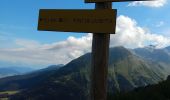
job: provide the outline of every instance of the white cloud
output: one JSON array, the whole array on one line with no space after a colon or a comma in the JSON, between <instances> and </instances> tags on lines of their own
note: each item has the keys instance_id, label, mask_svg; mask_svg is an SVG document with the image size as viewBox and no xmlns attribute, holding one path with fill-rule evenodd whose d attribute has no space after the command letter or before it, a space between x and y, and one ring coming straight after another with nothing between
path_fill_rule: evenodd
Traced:
<instances>
[{"instance_id":1,"label":"white cloud","mask_svg":"<svg viewBox=\"0 0 170 100\"><path fill-rule=\"evenodd\" d=\"M138 26L136 21L126 16L121 15L121 16L118 17L117 22L117 28L116 28L117 30L115 35L111 35L111 46L115 46L122 45L127 47L130 48L142 47L147 45L152 44L157 45L158 48L162 48L166 46L169 46L170 44L170 38L162 36L163 35L153 34L147 30L146 30L143 28L139 26Z\"/></svg>"},{"instance_id":2,"label":"white cloud","mask_svg":"<svg viewBox=\"0 0 170 100\"><path fill-rule=\"evenodd\" d=\"M6 61L15 63L19 62L27 64L39 65L43 65L45 66L53 64L63 64L67 63L76 58L88 52L90 52L91 44L91 34L86 35L88 36L84 36L80 38L70 37L67 40L51 44L43 44L43 45L35 41L29 40L18 39L16 40L16 44L20 46L20 48L8 49L0 49L0 61Z\"/></svg>"},{"instance_id":3,"label":"white cloud","mask_svg":"<svg viewBox=\"0 0 170 100\"><path fill-rule=\"evenodd\" d=\"M54 51L59 51L61 55L63 53L62 57L64 55L68 55L66 56L70 59L73 59L79 57L79 56L84 54L85 53L90 52L91 44L91 34L89 34L80 38L70 37L66 40L61 42L55 43L51 45L52 44L48 45L44 45L44 47L43 48L47 50L49 50L53 52Z\"/></svg>"},{"instance_id":4,"label":"white cloud","mask_svg":"<svg viewBox=\"0 0 170 100\"><path fill-rule=\"evenodd\" d=\"M170 37L170 28L165 29L162 33L164 34L164 36Z\"/></svg>"},{"instance_id":5,"label":"white cloud","mask_svg":"<svg viewBox=\"0 0 170 100\"><path fill-rule=\"evenodd\" d=\"M71 36L67 38L67 39L63 41L50 44L43 44L36 42L38 41L29 40L17 39L14 43L20 47L21 48L5 49L0 49L0 61L19 62L25 63L28 64L42 65L61 64L65 64L78 57L86 53L91 51L91 44L92 36L91 34L87 34L87 35L80 38L76 38ZM159 48L161 48L170 45L170 38L162 36L163 35L153 34L147 30L137 25L139 24L134 20L126 16L120 15L117 19L117 27L116 34L111 35L111 41L110 45L111 47L118 46L124 46L130 48L142 47L146 45L155 44Z\"/></svg>"},{"instance_id":6,"label":"white cloud","mask_svg":"<svg viewBox=\"0 0 170 100\"><path fill-rule=\"evenodd\" d=\"M38 42L33 40L20 39L16 39L15 42L15 44L21 47L28 48L37 48L42 45Z\"/></svg>"},{"instance_id":7,"label":"white cloud","mask_svg":"<svg viewBox=\"0 0 170 100\"><path fill-rule=\"evenodd\" d=\"M129 4L128 6L142 6L155 7L160 7L164 6L167 2L167 0L155 0L151 1L135 1Z\"/></svg>"}]
</instances>

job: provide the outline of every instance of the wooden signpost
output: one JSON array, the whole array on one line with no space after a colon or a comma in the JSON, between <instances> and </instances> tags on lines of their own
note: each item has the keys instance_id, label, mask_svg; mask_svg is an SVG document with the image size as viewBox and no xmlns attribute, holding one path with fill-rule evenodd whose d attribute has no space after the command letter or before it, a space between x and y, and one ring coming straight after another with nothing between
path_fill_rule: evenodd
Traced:
<instances>
[{"instance_id":1,"label":"wooden signpost","mask_svg":"<svg viewBox=\"0 0 170 100\"><path fill-rule=\"evenodd\" d=\"M99 34L97 33L93 33L92 50L92 58L91 75L91 85L90 96L90 100L106 100L107 98L107 77L108 69L109 53L110 36L110 33ZM95 6L96 9L112 9L112 3L110 2L103 2L101 3L96 3ZM115 27L117 26L112 26Z\"/></svg>"},{"instance_id":2,"label":"wooden signpost","mask_svg":"<svg viewBox=\"0 0 170 100\"><path fill-rule=\"evenodd\" d=\"M91 76L91 81L90 96L90 100L107 100L107 78L108 70L109 52L110 34L110 33L99 34L97 33L93 33L92 50L92 59ZM85 0L86 3L91 3L95 2L96 9L112 9L112 2L132 1L150 1L148 0ZM116 27L115 25L114 27Z\"/></svg>"},{"instance_id":3,"label":"wooden signpost","mask_svg":"<svg viewBox=\"0 0 170 100\"><path fill-rule=\"evenodd\" d=\"M90 78L91 78L90 96L89 100L107 100L107 75L108 69L109 53L110 33L114 34L115 33L116 21L117 12L116 10L112 10L112 2L133 1L152 1L150 0L85 0L86 3L96 3L95 6L96 10L46 10L44 9L40 10L38 28L38 30L49 31L54 31L75 32L92 32L93 34L92 47L92 62Z\"/></svg>"},{"instance_id":4,"label":"wooden signpost","mask_svg":"<svg viewBox=\"0 0 170 100\"><path fill-rule=\"evenodd\" d=\"M115 33L116 20L116 10L111 10L113 9L107 10L56 10L42 9L41 11L40 9L39 19L38 30L49 31L56 31L73 32L77 32L100 33Z\"/></svg>"}]
</instances>

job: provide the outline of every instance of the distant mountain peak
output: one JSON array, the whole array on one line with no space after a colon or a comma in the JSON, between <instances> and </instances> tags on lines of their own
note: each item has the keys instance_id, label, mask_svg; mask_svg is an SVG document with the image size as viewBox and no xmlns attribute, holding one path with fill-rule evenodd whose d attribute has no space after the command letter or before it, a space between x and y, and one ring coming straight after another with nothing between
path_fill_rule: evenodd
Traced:
<instances>
[{"instance_id":1,"label":"distant mountain peak","mask_svg":"<svg viewBox=\"0 0 170 100\"><path fill-rule=\"evenodd\" d=\"M130 53L130 51L126 48L122 46L116 46L118 47L114 47L110 48L110 51L114 51L112 50L122 52L126 52Z\"/></svg>"},{"instance_id":2,"label":"distant mountain peak","mask_svg":"<svg viewBox=\"0 0 170 100\"><path fill-rule=\"evenodd\" d=\"M110 48L110 55L111 57L120 58L128 57L128 56L132 55L131 51L125 48L126 47L119 46L117 47Z\"/></svg>"},{"instance_id":3,"label":"distant mountain peak","mask_svg":"<svg viewBox=\"0 0 170 100\"><path fill-rule=\"evenodd\" d=\"M50 68L54 68L59 67L57 68L62 67L65 65L63 64L59 64L57 65L51 65L47 67Z\"/></svg>"},{"instance_id":4,"label":"distant mountain peak","mask_svg":"<svg viewBox=\"0 0 170 100\"><path fill-rule=\"evenodd\" d=\"M147 45L149 46L145 46L144 48L151 52L152 52L156 49L158 49L157 46L158 45Z\"/></svg>"}]
</instances>

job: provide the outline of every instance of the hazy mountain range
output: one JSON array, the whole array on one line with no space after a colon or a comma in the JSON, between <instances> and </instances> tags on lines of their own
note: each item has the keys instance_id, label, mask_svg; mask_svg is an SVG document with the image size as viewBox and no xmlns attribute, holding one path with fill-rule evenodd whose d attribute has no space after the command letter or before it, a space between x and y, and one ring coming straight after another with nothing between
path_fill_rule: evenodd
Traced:
<instances>
[{"instance_id":1,"label":"hazy mountain range","mask_svg":"<svg viewBox=\"0 0 170 100\"><path fill-rule=\"evenodd\" d=\"M52 100L56 99L61 100L86 100L89 94L89 85L90 81L89 76L90 72L91 60L91 55L92 54L88 53L72 61L66 65L60 68L56 67L52 67L55 69L50 70L46 69L23 75L21 75L0 79L0 91L16 90L21 92L11 97L12 100L25 100L29 99L34 100ZM150 46L149 47L133 49L127 49L123 47L118 47L110 48L109 66L108 77L108 92L113 93L121 91L128 91L141 86L145 86L149 84L154 84L164 80L170 73L170 51L169 47L162 49L156 49Z\"/></svg>"},{"instance_id":2,"label":"hazy mountain range","mask_svg":"<svg viewBox=\"0 0 170 100\"><path fill-rule=\"evenodd\" d=\"M9 76L19 75L24 74L29 72L34 71L34 69L26 67L1 67L0 70L0 78L6 77Z\"/></svg>"}]
</instances>

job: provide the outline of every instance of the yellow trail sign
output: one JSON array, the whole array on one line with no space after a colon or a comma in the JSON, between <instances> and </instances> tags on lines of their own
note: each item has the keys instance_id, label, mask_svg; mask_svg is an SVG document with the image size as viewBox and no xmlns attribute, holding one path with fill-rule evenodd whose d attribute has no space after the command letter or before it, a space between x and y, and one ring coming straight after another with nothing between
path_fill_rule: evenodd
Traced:
<instances>
[{"instance_id":1,"label":"yellow trail sign","mask_svg":"<svg viewBox=\"0 0 170 100\"><path fill-rule=\"evenodd\" d=\"M105 10L55 10L45 9L41 9L39 15L39 17L38 30L47 31L55 31L72 32L81 32L98 33L111 33L115 34L116 21L117 11L118 10L113 10L109 9Z\"/></svg>"},{"instance_id":2,"label":"yellow trail sign","mask_svg":"<svg viewBox=\"0 0 170 100\"><path fill-rule=\"evenodd\" d=\"M86 3L97 3L97 2L126 2L127 1L128 2L128 1L152 1L152 0L85 0ZM154 0L153 1L154 1Z\"/></svg>"}]
</instances>

